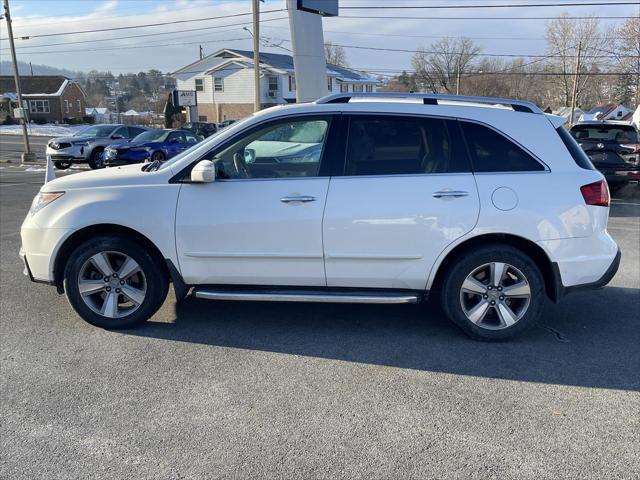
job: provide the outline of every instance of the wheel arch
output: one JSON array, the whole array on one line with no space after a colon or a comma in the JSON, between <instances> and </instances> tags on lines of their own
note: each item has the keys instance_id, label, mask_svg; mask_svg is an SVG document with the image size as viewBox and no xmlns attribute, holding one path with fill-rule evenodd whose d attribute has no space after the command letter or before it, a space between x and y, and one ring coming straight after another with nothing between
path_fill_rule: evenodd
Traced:
<instances>
[{"instance_id":1,"label":"wheel arch","mask_svg":"<svg viewBox=\"0 0 640 480\"><path fill-rule=\"evenodd\" d=\"M447 252L437 267L431 281L427 287L431 290L437 290L442 283L443 277L450 266L460 257L473 248L490 244L503 244L511 246L518 249L529 256L539 268L544 280L545 290L546 294L552 301L557 302L561 297L562 285L557 268L542 247L532 241L516 235L503 233L493 233L491 234L483 234L469 238L458 244Z\"/></svg>"},{"instance_id":2,"label":"wheel arch","mask_svg":"<svg viewBox=\"0 0 640 480\"><path fill-rule=\"evenodd\" d=\"M134 229L120 225L107 223L87 226L76 231L67 238L59 248L54 261L53 270L54 285L56 286L59 293L64 293L63 280L64 282L64 271L68 260L73 251L81 244L88 239L101 235L122 236L130 239L134 239L146 248L160 263L168 279L173 278L173 272L170 271L166 261L159 248L147 237Z\"/></svg>"}]
</instances>

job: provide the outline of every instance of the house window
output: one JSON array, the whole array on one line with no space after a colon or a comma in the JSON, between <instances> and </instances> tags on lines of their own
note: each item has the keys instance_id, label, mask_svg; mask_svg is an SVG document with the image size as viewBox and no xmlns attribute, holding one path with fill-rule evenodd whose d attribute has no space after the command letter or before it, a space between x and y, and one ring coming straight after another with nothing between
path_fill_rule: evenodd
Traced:
<instances>
[{"instance_id":1,"label":"house window","mask_svg":"<svg viewBox=\"0 0 640 480\"><path fill-rule=\"evenodd\" d=\"M348 84L340 84L340 92L343 93L347 93L349 91L349 87Z\"/></svg>"},{"instance_id":2,"label":"house window","mask_svg":"<svg viewBox=\"0 0 640 480\"><path fill-rule=\"evenodd\" d=\"M49 100L30 100L29 103L30 113L50 113Z\"/></svg>"},{"instance_id":3,"label":"house window","mask_svg":"<svg viewBox=\"0 0 640 480\"><path fill-rule=\"evenodd\" d=\"M219 92L223 92L224 90L224 79L221 77L214 77L214 91Z\"/></svg>"},{"instance_id":4,"label":"house window","mask_svg":"<svg viewBox=\"0 0 640 480\"><path fill-rule=\"evenodd\" d=\"M269 84L268 85L268 90L271 92L277 92L278 90L278 77L274 76L269 76L268 79Z\"/></svg>"},{"instance_id":5,"label":"house window","mask_svg":"<svg viewBox=\"0 0 640 480\"><path fill-rule=\"evenodd\" d=\"M289 91L296 91L296 88L295 77L291 75L289 77L288 75Z\"/></svg>"},{"instance_id":6,"label":"house window","mask_svg":"<svg viewBox=\"0 0 640 480\"><path fill-rule=\"evenodd\" d=\"M195 90L198 91L204 91L204 80L201 78L196 78L195 81Z\"/></svg>"},{"instance_id":7,"label":"house window","mask_svg":"<svg viewBox=\"0 0 640 480\"><path fill-rule=\"evenodd\" d=\"M332 77L327 77L327 82L328 80L327 87L328 85L328 90L330 93L333 89L333 81Z\"/></svg>"},{"instance_id":8,"label":"house window","mask_svg":"<svg viewBox=\"0 0 640 480\"><path fill-rule=\"evenodd\" d=\"M78 113L82 113L81 102L82 101L78 99L77 102L77 109Z\"/></svg>"},{"instance_id":9,"label":"house window","mask_svg":"<svg viewBox=\"0 0 640 480\"><path fill-rule=\"evenodd\" d=\"M208 118L206 115L199 115L198 117L198 121L203 122L207 122Z\"/></svg>"},{"instance_id":10,"label":"house window","mask_svg":"<svg viewBox=\"0 0 640 480\"><path fill-rule=\"evenodd\" d=\"M373 85L366 85L366 92L368 93L372 93L373 91Z\"/></svg>"},{"instance_id":11,"label":"house window","mask_svg":"<svg viewBox=\"0 0 640 480\"><path fill-rule=\"evenodd\" d=\"M69 102L68 100L64 100L65 106L65 113L69 113L70 108L69 106Z\"/></svg>"},{"instance_id":12,"label":"house window","mask_svg":"<svg viewBox=\"0 0 640 480\"><path fill-rule=\"evenodd\" d=\"M353 87L353 91L358 93L362 93L363 91L363 85L354 85Z\"/></svg>"}]
</instances>

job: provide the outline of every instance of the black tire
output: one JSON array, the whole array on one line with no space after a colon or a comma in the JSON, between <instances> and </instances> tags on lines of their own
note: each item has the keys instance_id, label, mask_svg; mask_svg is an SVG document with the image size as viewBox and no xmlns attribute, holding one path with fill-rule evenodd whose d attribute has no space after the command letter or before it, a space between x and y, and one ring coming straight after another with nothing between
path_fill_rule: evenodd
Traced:
<instances>
[{"instance_id":1,"label":"black tire","mask_svg":"<svg viewBox=\"0 0 640 480\"><path fill-rule=\"evenodd\" d=\"M446 316L469 336L477 340L488 341L502 341L511 339L522 333L534 325L538 319L543 308L546 299L542 274L534 261L527 255L521 251L511 246L502 244L492 244L479 247L462 255L457 257L444 273L440 294L442 308ZM523 311L523 315L516 322L509 326L502 326L497 309L499 305L495 306L489 306L485 318L480 325L473 322L468 318L463 307L462 285L470 274L483 266L493 262L506 263L518 270L524 276L530 290L530 298L527 306ZM465 303L469 298L473 302L474 294L465 294ZM487 294L499 295L496 288ZM515 299L506 301L520 302L525 300ZM483 301L484 297L479 295L477 301ZM517 271L512 269L507 276ZM488 297L486 301L491 301L492 297ZM487 284L493 283L487 279ZM495 318L495 324L490 323ZM500 301L496 298L494 303Z\"/></svg>"},{"instance_id":2,"label":"black tire","mask_svg":"<svg viewBox=\"0 0 640 480\"><path fill-rule=\"evenodd\" d=\"M88 163L91 169L98 169L105 168L104 160L101 159L100 156L104 149L104 148L100 147L96 147L91 153Z\"/></svg>"},{"instance_id":3,"label":"black tire","mask_svg":"<svg viewBox=\"0 0 640 480\"><path fill-rule=\"evenodd\" d=\"M54 162L55 169L64 170L70 168L71 164L72 166L71 162L58 161Z\"/></svg>"},{"instance_id":4,"label":"black tire","mask_svg":"<svg viewBox=\"0 0 640 480\"><path fill-rule=\"evenodd\" d=\"M154 256L143 246L131 240L116 236L101 236L89 240L77 247L68 259L64 274L64 289L69 302L77 313L87 322L106 329L124 329L133 327L147 321L161 306L166 298L168 290L168 280L166 272L162 267L162 259ZM100 314L90 308L81 295L78 283L83 267L90 258L100 252L119 252L136 261L145 277L146 291L144 298L137 308L129 314L116 318L108 317Z\"/></svg>"},{"instance_id":5,"label":"black tire","mask_svg":"<svg viewBox=\"0 0 640 480\"><path fill-rule=\"evenodd\" d=\"M155 153L154 151L150 158L151 162L156 161L163 162L167 159L166 158L165 154L161 151L156 151Z\"/></svg>"}]
</instances>

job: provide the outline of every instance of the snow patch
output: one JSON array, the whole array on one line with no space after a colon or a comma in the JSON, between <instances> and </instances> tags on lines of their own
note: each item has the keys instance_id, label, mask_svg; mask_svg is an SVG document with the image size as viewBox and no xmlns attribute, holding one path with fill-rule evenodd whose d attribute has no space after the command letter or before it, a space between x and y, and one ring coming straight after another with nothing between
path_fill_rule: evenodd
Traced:
<instances>
[{"instance_id":1,"label":"snow patch","mask_svg":"<svg viewBox=\"0 0 640 480\"><path fill-rule=\"evenodd\" d=\"M28 131L29 135L38 136L57 137L66 136L70 136L82 129L86 128L90 125L70 125L48 124L42 125L28 124ZM22 125L0 125L0 135L4 134L7 135L22 135Z\"/></svg>"}]
</instances>

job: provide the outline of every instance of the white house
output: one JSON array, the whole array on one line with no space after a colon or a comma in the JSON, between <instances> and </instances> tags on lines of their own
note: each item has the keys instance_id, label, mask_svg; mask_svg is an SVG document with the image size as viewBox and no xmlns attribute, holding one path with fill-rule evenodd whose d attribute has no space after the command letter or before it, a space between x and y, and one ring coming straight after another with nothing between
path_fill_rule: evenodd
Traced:
<instances>
[{"instance_id":1,"label":"white house","mask_svg":"<svg viewBox=\"0 0 640 480\"><path fill-rule=\"evenodd\" d=\"M198 115L200 121L218 122L229 119L238 119L253 113L254 103L254 85L253 52L234 49L222 49L174 72L178 90L196 90ZM279 104L295 103L296 87L293 58L288 55L260 52L260 81L261 103L263 108ZM377 80L350 69L327 64L327 93L352 92L375 92L378 84Z\"/></svg>"},{"instance_id":2,"label":"white house","mask_svg":"<svg viewBox=\"0 0 640 480\"><path fill-rule=\"evenodd\" d=\"M95 117L95 123L98 124L108 123L112 123L112 116L110 111L108 108L100 107L87 107L85 110L87 116Z\"/></svg>"}]
</instances>

